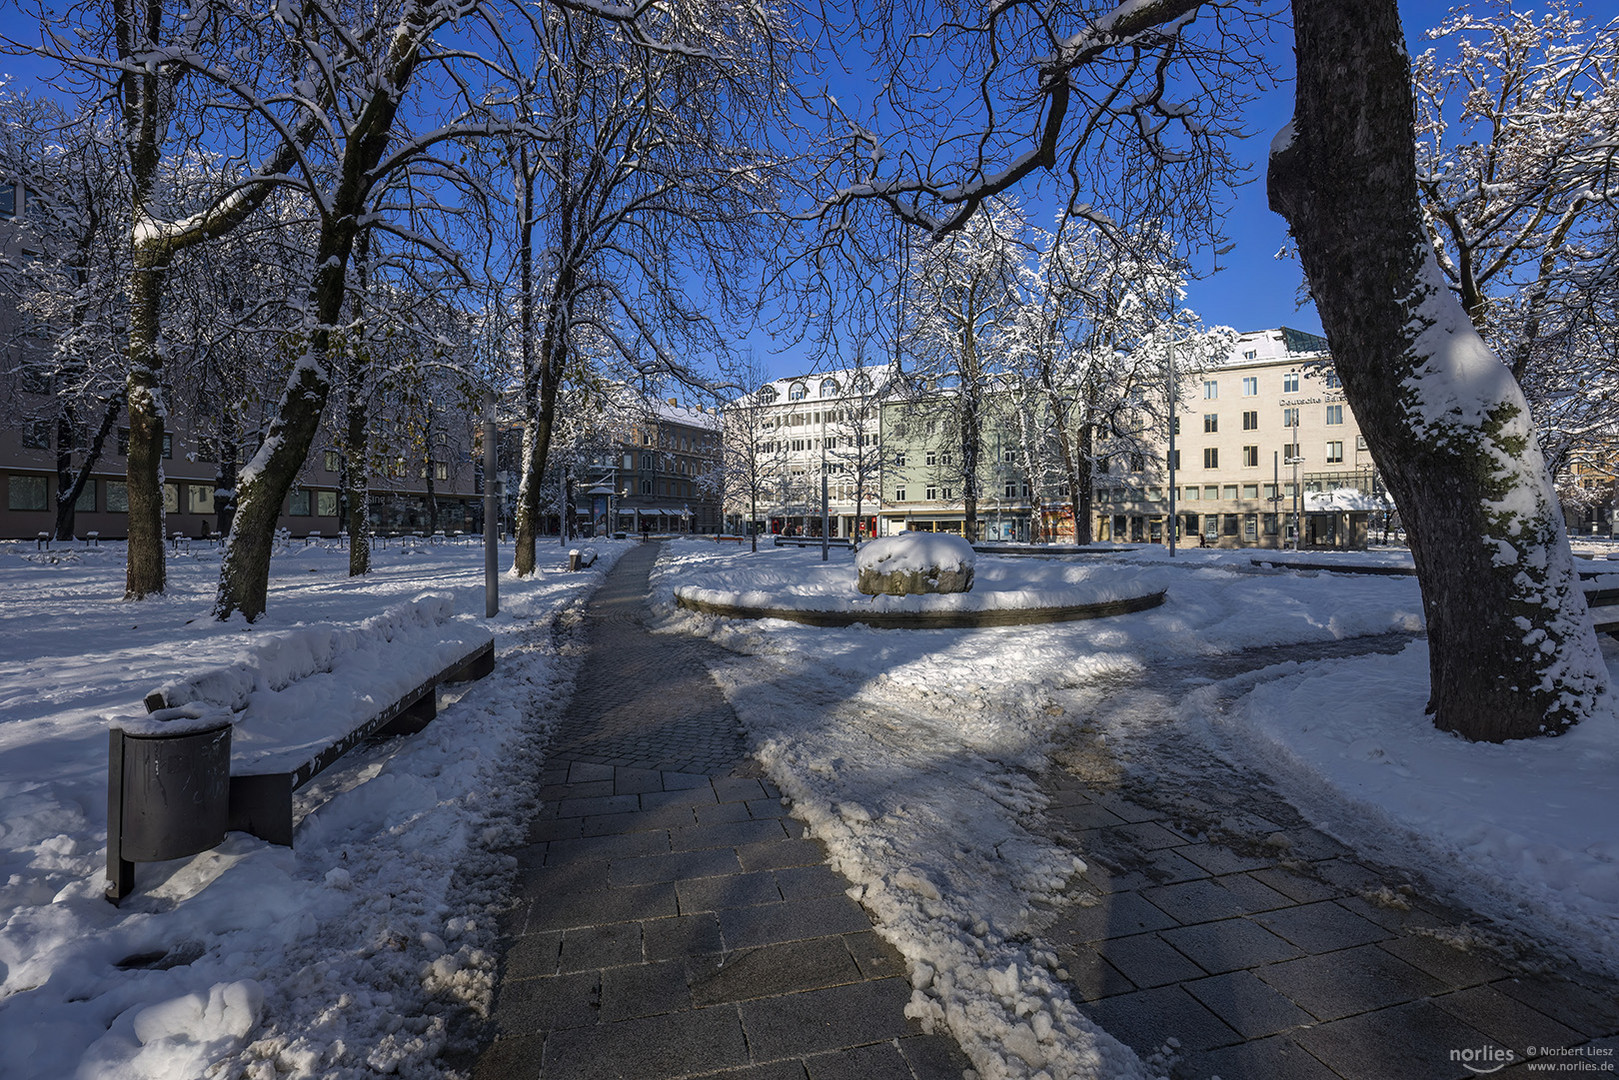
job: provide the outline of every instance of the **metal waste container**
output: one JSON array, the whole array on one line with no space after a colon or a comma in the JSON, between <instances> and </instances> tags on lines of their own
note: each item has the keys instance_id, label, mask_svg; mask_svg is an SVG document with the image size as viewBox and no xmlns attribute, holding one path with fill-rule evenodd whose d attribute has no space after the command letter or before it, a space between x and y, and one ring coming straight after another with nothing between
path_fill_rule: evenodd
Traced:
<instances>
[{"instance_id":1,"label":"metal waste container","mask_svg":"<svg viewBox=\"0 0 1619 1080\"><path fill-rule=\"evenodd\" d=\"M166 720L158 713L129 728L115 727L109 730L107 898L115 904L134 889L134 862L176 859L217 846L225 836L229 812L230 723L228 717L202 721L188 716Z\"/></svg>"}]
</instances>

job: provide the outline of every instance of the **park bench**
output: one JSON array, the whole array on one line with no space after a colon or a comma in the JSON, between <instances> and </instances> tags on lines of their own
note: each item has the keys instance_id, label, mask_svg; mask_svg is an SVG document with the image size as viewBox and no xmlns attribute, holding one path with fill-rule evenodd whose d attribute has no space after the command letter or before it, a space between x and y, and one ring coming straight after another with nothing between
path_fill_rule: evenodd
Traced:
<instances>
[{"instance_id":1,"label":"park bench","mask_svg":"<svg viewBox=\"0 0 1619 1080\"><path fill-rule=\"evenodd\" d=\"M52 534L47 531L38 531L36 538L36 550L48 550Z\"/></svg>"},{"instance_id":2,"label":"park bench","mask_svg":"<svg viewBox=\"0 0 1619 1080\"><path fill-rule=\"evenodd\" d=\"M801 548L822 546L822 540L818 537L785 537L777 534L774 538L774 546L779 547L789 546ZM829 547L847 548L851 546L850 541L845 538L829 538L826 542Z\"/></svg>"},{"instance_id":3,"label":"park bench","mask_svg":"<svg viewBox=\"0 0 1619 1080\"><path fill-rule=\"evenodd\" d=\"M115 721L109 733L108 898L115 903L134 888L134 862L179 858L219 844L226 831L244 831L276 845L293 845L293 795L349 751L369 739L416 733L437 715L439 686L480 678L494 670L494 647L490 631L479 622L453 616L453 597L429 593L351 628L305 627L271 638L239 662L166 683L144 697L147 715Z\"/></svg>"},{"instance_id":4,"label":"park bench","mask_svg":"<svg viewBox=\"0 0 1619 1080\"><path fill-rule=\"evenodd\" d=\"M83 541L86 547L99 547L99 531L88 531L84 536Z\"/></svg>"},{"instance_id":5,"label":"park bench","mask_svg":"<svg viewBox=\"0 0 1619 1080\"><path fill-rule=\"evenodd\" d=\"M1585 597L1594 628L1599 632L1619 637L1619 587L1586 587Z\"/></svg>"}]
</instances>

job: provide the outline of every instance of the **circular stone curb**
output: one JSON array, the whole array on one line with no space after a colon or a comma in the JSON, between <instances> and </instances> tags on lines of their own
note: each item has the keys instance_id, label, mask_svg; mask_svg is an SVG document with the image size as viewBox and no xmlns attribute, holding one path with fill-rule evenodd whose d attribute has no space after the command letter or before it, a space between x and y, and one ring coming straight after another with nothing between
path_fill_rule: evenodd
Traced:
<instances>
[{"instance_id":1,"label":"circular stone curb","mask_svg":"<svg viewBox=\"0 0 1619 1080\"><path fill-rule=\"evenodd\" d=\"M1092 619L1143 611L1161 605L1165 598L1165 590L1119 600L1050 607L922 612L889 611L881 612L837 611L752 607L725 604L689 599L677 590L674 596L679 607L705 614L730 618L757 619L774 618L820 627L842 627L863 624L875 629L953 629L1041 624Z\"/></svg>"}]
</instances>

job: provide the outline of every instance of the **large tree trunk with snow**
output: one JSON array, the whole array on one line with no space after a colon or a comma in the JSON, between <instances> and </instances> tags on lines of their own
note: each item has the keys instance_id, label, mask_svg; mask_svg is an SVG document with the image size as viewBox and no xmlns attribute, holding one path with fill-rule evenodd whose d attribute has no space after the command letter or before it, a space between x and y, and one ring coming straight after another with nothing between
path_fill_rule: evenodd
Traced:
<instances>
[{"instance_id":1,"label":"large tree trunk with snow","mask_svg":"<svg viewBox=\"0 0 1619 1080\"><path fill-rule=\"evenodd\" d=\"M155 260L137 251L137 263L131 278L126 392L129 427L126 470L128 504L125 600L135 600L164 591L166 584L166 558L164 548L164 513L161 466L165 421L161 383L161 355L159 351L160 307L166 259Z\"/></svg>"},{"instance_id":2,"label":"large tree trunk with snow","mask_svg":"<svg viewBox=\"0 0 1619 1080\"><path fill-rule=\"evenodd\" d=\"M1269 177L1271 206L1289 221L1350 404L1406 525L1422 591L1430 650L1431 710L1440 729L1492 742L1562 732L1592 712L1607 680L1573 567L1566 531L1522 393L1505 366L1487 349L1439 272L1420 216L1415 172L1411 75L1395 0L1293 0L1299 76L1292 137L1273 148Z\"/></svg>"}]
</instances>

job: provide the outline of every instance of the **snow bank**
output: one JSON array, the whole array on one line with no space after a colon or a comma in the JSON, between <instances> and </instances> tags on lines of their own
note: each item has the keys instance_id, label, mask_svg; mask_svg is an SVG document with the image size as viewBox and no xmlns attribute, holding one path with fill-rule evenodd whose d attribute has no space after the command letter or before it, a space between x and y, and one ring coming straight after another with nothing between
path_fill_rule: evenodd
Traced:
<instances>
[{"instance_id":1,"label":"snow bank","mask_svg":"<svg viewBox=\"0 0 1619 1080\"><path fill-rule=\"evenodd\" d=\"M268 615L256 625L210 619L219 553L203 549L171 558L165 597L123 604L122 545L112 544L52 563L0 544L0 758L0 1071L10 1080L241 1077L442 1075L441 1056L461 1035L461 1019L486 1011L492 991L497 905L512 860L501 852L533 800L541 738L567 693L574 669L562 623L628 545L600 542L601 561L586 573L565 572L565 548L540 548L540 572L529 580L502 577L502 615L485 623L452 612L483 612L483 550L461 545L390 546L366 578L347 578L347 553L314 545L275 556ZM443 639L462 626L497 637L497 672L465 687L424 732L355 751L299 795L297 849L283 849L234 832L216 849L185 859L139 866L137 891L116 909L105 901L106 716L139 714L142 696L181 671L219 671L223 694L254 693L321 664L333 639L360 641L379 678L421 679L421 652L380 643ZM348 685L341 660L303 680Z\"/></svg>"},{"instance_id":2,"label":"snow bank","mask_svg":"<svg viewBox=\"0 0 1619 1080\"><path fill-rule=\"evenodd\" d=\"M904 531L896 535L869 541L858 550L855 563L857 571L888 572L913 572L935 569L954 570L973 569L977 557L970 543L963 537L948 533Z\"/></svg>"}]
</instances>

